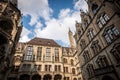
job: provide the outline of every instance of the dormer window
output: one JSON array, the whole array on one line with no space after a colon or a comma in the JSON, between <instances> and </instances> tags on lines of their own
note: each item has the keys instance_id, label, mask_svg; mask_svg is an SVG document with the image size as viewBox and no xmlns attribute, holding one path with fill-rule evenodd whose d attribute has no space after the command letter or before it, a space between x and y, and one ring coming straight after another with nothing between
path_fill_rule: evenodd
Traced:
<instances>
[{"instance_id":1,"label":"dormer window","mask_svg":"<svg viewBox=\"0 0 120 80\"><path fill-rule=\"evenodd\" d=\"M94 3L92 5L92 10L94 14L98 11L98 5Z\"/></svg>"},{"instance_id":2,"label":"dormer window","mask_svg":"<svg viewBox=\"0 0 120 80\"><path fill-rule=\"evenodd\" d=\"M50 45L50 42L48 42L48 45Z\"/></svg>"}]
</instances>

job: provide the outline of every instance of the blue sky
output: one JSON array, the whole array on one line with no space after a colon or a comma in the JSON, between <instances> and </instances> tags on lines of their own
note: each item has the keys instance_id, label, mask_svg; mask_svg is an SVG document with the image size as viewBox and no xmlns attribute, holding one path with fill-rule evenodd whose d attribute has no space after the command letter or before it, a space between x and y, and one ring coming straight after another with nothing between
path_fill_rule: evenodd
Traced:
<instances>
[{"instance_id":1,"label":"blue sky","mask_svg":"<svg viewBox=\"0 0 120 80\"><path fill-rule=\"evenodd\" d=\"M78 10L82 9L86 11L87 7L87 5L85 1L83 0L29 0L29 3L28 0L18 0L18 4L19 8L21 11L23 15L22 17L23 27L22 33L21 35L20 42L26 42L35 37L46 38L55 40L57 43L63 46L69 46L69 41L68 34L69 28L71 29L74 34L75 32L75 21L78 20L76 21L80 22L80 11Z\"/></svg>"}]
</instances>

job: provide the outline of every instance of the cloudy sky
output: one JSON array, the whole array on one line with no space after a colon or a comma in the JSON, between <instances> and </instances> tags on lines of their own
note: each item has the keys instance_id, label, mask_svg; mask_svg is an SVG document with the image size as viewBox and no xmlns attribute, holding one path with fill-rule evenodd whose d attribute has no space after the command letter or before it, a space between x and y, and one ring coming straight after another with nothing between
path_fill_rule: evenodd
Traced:
<instances>
[{"instance_id":1,"label":"cloudy sky","mask_svg":"<svg viewBox=\"0 0 120 80\"><path fill-rule=\"evenodd\" d=\"M23 30L21 35L20 42L26 42L35 37L46 38L50 39L54 39L57 43L63 46L69 46L69 41L68 34L69 28L70 28L74 35L75 31L75 21L77 20L79 22L81 21L80 16L80 9L83 9L85 12L87 9L87 5L85 1L86 0L18 0L18 6L22 13Z\"/></svg>"}]
</instances>

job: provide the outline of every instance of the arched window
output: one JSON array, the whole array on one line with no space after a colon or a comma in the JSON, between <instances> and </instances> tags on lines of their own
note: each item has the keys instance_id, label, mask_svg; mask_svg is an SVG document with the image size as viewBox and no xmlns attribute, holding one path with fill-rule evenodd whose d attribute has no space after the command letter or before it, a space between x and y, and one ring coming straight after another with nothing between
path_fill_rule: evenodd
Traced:
<instances>
[{"instance_id":1,"label":"arched window","mask_svg":"<svg viewBox=\"0 0 120 80\"><path fill-rule=\"evenodd\" d=\"M74 65L74 62L72 58L71 61L71 65Z\"/></svg>"},{"instance_id":2,"label":"arched window","mask_svg":"<svg viewBox=\"0 0 120 80\"><path fill-rule=\"evenodd\" d=\"M75 80L77 80L77 78L72 79Z\"/></svg>"},{"instance_id":3,"label":"arched window","mask_svg":"<svg viewBox=\"0 0 120 80\"><path fill-rule=\"evenodd\" d=\"M89 61L90 59L90 55L87 49L86 51L84 51L83 55L85 62Z\"/></svg>"},{"instance_id":4,"label":"arched window","mask_svg":"<svg viewBox=\"0 0 120 80\"><path fill-rule=\"evenodd\" d=\"M89 77L92 77L94 74L94 68L92 64L88 64L86 68L87 68L87 70Z\"/></svg>"},{"instance_id":5,"label":"arched window","mask_svg":"<svg viewBox=\"0 0 120 80\"><path fill-rule=\"evenodd\" d=\"M83 49L84 49L86 45L86 43L84 39L82 39L80 45L82 50Z\"/></svg>"},{"instance_id":6,"label":"arched window","mask_svg":"<svg viewBox=\"0 0 120 80\"><path fill-rule=\"evenodd\" d=\"M89 23L88 24L88 20L86 20L84 21L85 29L87 28Z\"/></svg>"},{"instance_id":7,"label":"arched window","mask_svg":"<svg viewBox=\"0 0 120 80\"><path fill-rule=\"evenodd\" d=\"M67 59L65 58L63 58L64 63L67 63Z\"/></svg>"},{"instance_id":8,"label":"arched window","mask_svg":"<svg viewBox=\"0 0 120 80\"><path fill-rule=\"evenodd\" d=\"M72 74L75 74L75 68L72 68Z\"/></svg>"},{"instance_id":9,"label":"arched window","mask_svg":"<svg viewBox=\"0 0 120 80\"><path fill-rule=\"evenodd\" d=\"M113 55L116 60L117 63L120 63L120 43L116 43L113 47L111 51L110 51L112 55Z\"/></svg>"},{"instance_id":10,"label":"arched window","mask_svg":"<svg viewBox=\"0 0 120 80\"><path fill-rule=\"evenodd\" d=\"M100 52L101 51L101 47L98 40L94 41L93 41L91 45L91 48L94 54L96 54Z\"/></svg>"},{"instance_id":11,"label":"arched window","mask_svg":"<svg viewBox=\"0 0 120 80\"><path fill-rule=\"evenodd\" d=\"M97 60L96 61L99 67L101 68L109 66L108 60L107 59L105 55L101 56L98 56Z\"/></svg>"}]
</instances>

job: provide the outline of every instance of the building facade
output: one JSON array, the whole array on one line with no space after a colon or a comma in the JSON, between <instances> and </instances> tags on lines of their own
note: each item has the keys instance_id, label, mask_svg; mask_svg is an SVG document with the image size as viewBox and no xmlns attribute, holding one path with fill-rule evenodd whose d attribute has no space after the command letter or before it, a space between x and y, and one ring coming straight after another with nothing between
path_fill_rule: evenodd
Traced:
<instances>
[{"instance_id":1,"label":"building facade","mask_svg":"<svg viewBox=\"0 0 120 80\"><path fill-rule=\"evenodd\" d=\"M85 11L81 10L81 23L78 23L76 20L76 33L75 35L77 47L78 52L77 53L79 58L80 66L83 78L83 80L120 80L120 75L119 77L120 71L120 1L118 0L86 0L86 1L88 4L88 12L83 12Z\"/></svg>"},{"instance_id":2,"label":"building facade","mask_svg":"<svg viewBox=\"0 0 120 80\"><path fill-rule=\"evenodd\" d=\"M18 8L17 7L17 0L0 0L0 68L1 66L0 71L0 80L6 80L6 78L8 74L12 68L12 63L15 51L15 48L17 43L19 39L22 28L21 23L21 14Z\"/></svg>"},{"instance_id":3,"label":"building facade","mask_svg":"<svg viewBox=\"0 0 120 80\"><path fill-rule=\"evenodd\" d=\"M63 47L59 45L53 40L52 39L38 38L37 37L33 39L26 43L19 43L17 47L16 48L16 53L14 57L14 67L8 77L8 80L17 80L15 79L22 80L82 80L81 72L79 67L77 53L76 49L72 47ZM72 34L71 32L71 36L73 36Z\"/></svg>"}]
</instances>

